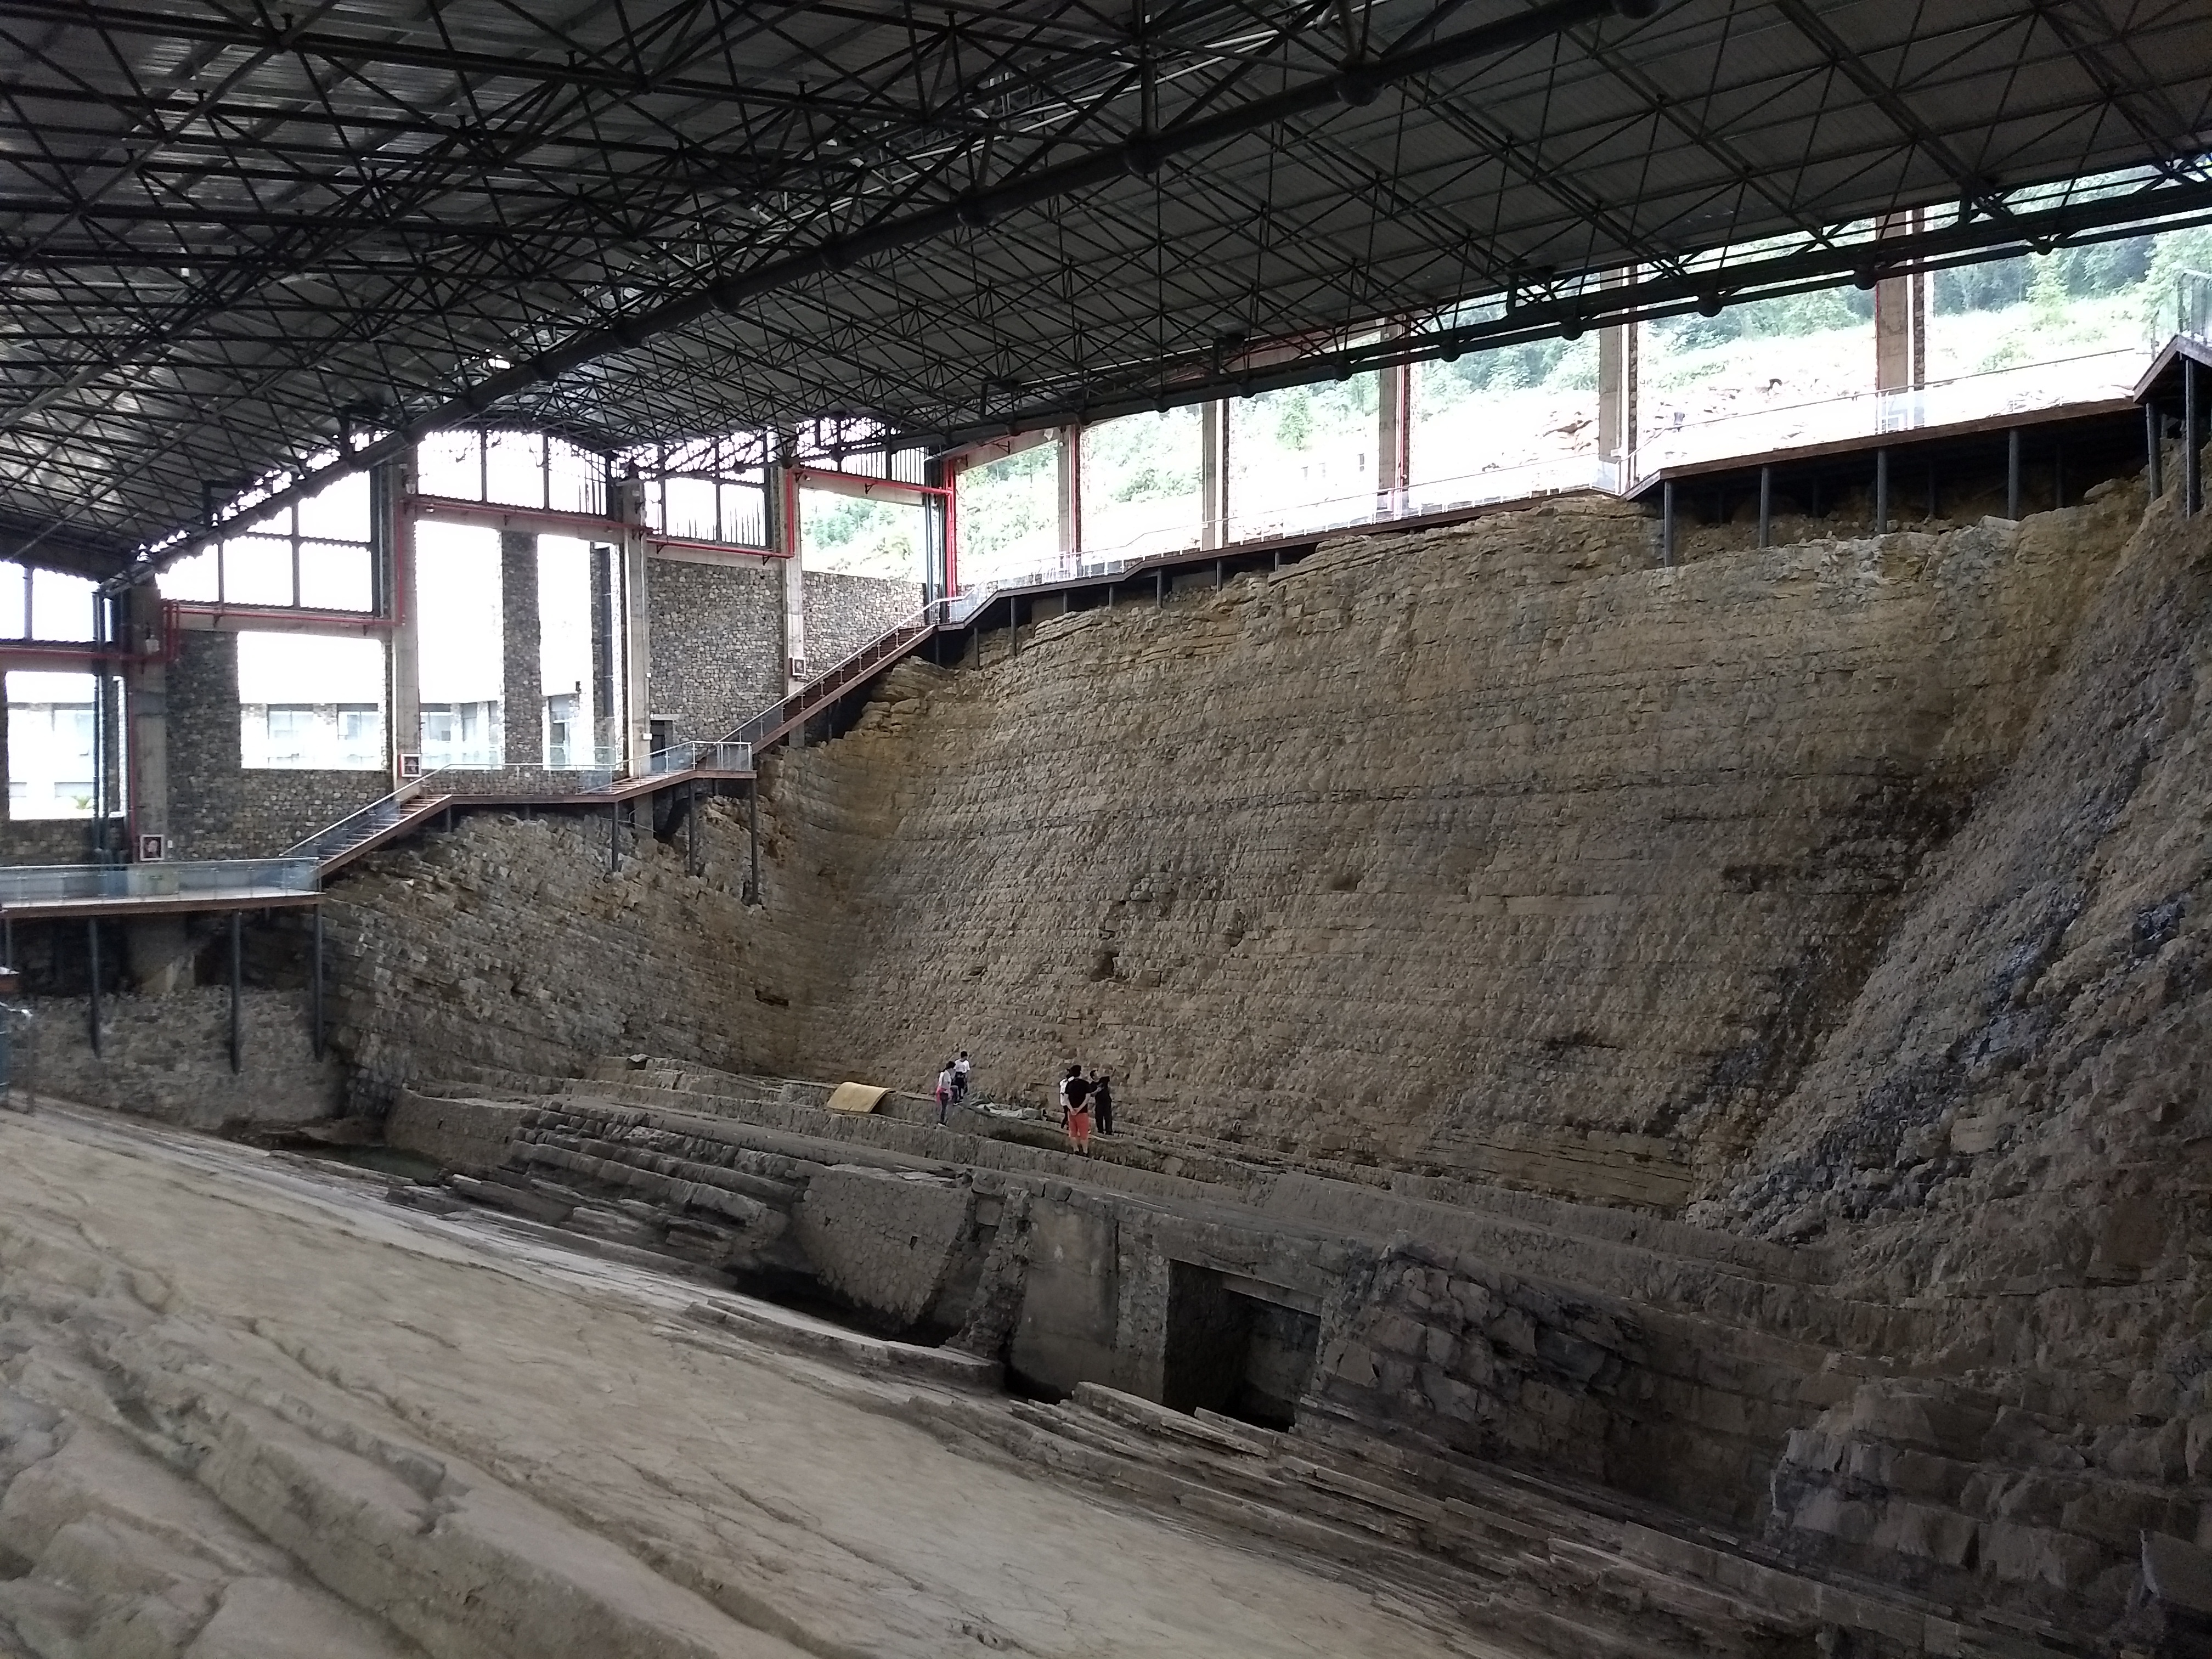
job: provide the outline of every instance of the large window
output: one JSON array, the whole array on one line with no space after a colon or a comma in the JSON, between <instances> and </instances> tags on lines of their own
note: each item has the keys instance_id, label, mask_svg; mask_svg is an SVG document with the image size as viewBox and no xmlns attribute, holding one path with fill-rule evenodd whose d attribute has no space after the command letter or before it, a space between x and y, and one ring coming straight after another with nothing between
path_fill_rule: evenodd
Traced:
<instances>
[{"instance_id":1,"label":"large window","mask_svg":"<svg viewBox=\"0 0 2212 1659\"><path fill-rule=\"evenodd\" d=\"M1142 556L1197 545L1204 516L1203 484L1204 415L1200 407L1189 406L1156 415L1138 415L1087 427L1081 431L1083 552L1089 556L1104 558Z\"/></svg>"},{"instance_id":2,"label":"large window","mask_svg":"<svg viewBox=\"0 0 2212 1659\"><path fill-rule=\"evenodd\" d=\"M890 489L877 495L848 494L843 488L801 485L799 518L802 562L805 568L914 583L918 592L926 573L924 507L910 492Z\"/></svg>"},{"instance_id":3,"label":"large window","mask_svg":"<svg viewBox=\"0 0 2212 1659\"><path fill-rule=\"evenodd\" d=\"M768 535L765 475L760 460L765 447L758 434L741 433L676 444L647 446L626 453L623 462L636 468L644 499L644 518L647 526L672 537L750 548L765 547Z\"/></svg>"},{"instance_id":4,"label":"large window","mask_svg":"<svg viewBox=\"0 0 2212 1659\"><path fill-rule=\"evenodd\" d=\"M95 794L94 716L96 680L91 674L11 671L4 675L8 704L7 763L9 817L19 820L90 817Z\"/></svg>"},{"instance_id":5,"label":"large window","mask_svg":"<svg viewBox=\"0 0 2212 1659\"><path fill-rule=\"evenodd\" d=\"M370 483L367 474L356 473L337 479L311 497L171 564L158 579L163 598L189 603L362 613L372 611L375 603L370 544Z\"/></svg>"},{"instance_id":6,"label":"large window","mask_svg":"<svg viewBox=\"0 0 2212 1659\"><path fill-rule=\"evenodd\" d=\"M1042 568L1060 551L1058 501L1060 452L1057 441L1046 438L1007 455L969 464L955 475L957 532L957 575L963 586L971 586Z\"/></svg>"},{"instance_id":7,"label":"large window","mask_svg":"<svg viewBox=\"0 0 2212 1659\"><path fill-rule=\"evenodd\" d=\"M416 489L423 495L599 516L605 516L607 458L550 434L535 432L476 430L434 434L422 441L416 451Z\"/></svg>"},{"instance_id":8,"label":"large window","mask_svg":"<svg viewBox=\"0 0 2212 1659\"><path fill-rule=\"evenodd\" d=\"M95 583L87 579L10 562L0 562L0 639L77 642L94 638Z\"/></svg>"},{"instance_id":9,"label":"large window","mask_svg":"<svg viewBox=\"0 0 2212 1659\"><path fill-rule=\"evenodd\" d=\"M240 763L246 769L382 770L387 766L385 716L386 647L381 640L249 632L237 635L238 693L240 709Z\"/></svg>"},{"instance_id":10,"label":"large window","mask_svg":"<svg viewBox=\"0 0 2212 1659\"><path fill-rule=\"evenodd\" d=\"M1411 376L1409 504L1417 511L1590 481L1590 469L1574 471L1569 465L1595 456L1597 405L1597 350L1595 337L1552 340L1468 353L1451 362L1431 360L1415 364Z\"/></svg>"},{"instance_id":11,"label":"large window","mask_svg":"<svg viewBox=\"0 0 2212 1659\"><path fill-rule=\"evenodd\" d=\"M595 590L603 602L614 570L607 550L570 538L541 535L538 541L538 600L540 631L540 683L544 705L543 743L546 765L559 769L614 765L620 736L605 702L612 702L615 690L608 657L614 646L612 618L601 615L594 629ZM594 562L600 571L595 588Z\"/></svg>"},{"instance_id":12,"label":"large window","mask_svg":"<svg viewBox=\"0 0 2212 1659\"><path fill-rule=\"evenodd\" d=\"M424 768L495 768L503 763L502 698L504 642L499 536L492 530L424 520L416 526L419 687Z\"/></svg>"},{"instance_id":13,"label":"large window","mask_svg":"<svg viewBox=\"0 0 2212 1659\"><path fill-rule=\"evenodd\" d=\"M1229 474L1229 540L1244 540L1369 517L1375 512L1377 480L1377 379L1371 372L1345 381L1289 388L1230 402Z\"/></svg>"}]
</instances>

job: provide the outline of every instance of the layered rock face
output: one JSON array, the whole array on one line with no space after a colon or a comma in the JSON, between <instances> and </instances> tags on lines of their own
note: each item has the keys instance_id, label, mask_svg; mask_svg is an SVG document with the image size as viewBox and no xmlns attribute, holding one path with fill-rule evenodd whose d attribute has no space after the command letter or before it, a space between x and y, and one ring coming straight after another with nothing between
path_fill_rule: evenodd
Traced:
<instances>
[{"instance_id":1,"label":"layered rock face","mask_svg":"<svg viewBox=\"0 0 2212 1659\"><path fill-rule=\"evenodd\" d=\"M795 1060L818 1074L921 1080L956 1047L976 1050L987 1088L1045 1096L1060 1063L1078 1058L1110 1072L1131 1119L1302 1159L1525 1183L1578 1197L1675 1207L1729 1166L1785 1094L1819 1035L1855 995L1917 866L2014 756L2042 684L2131 528L2141 501L2114 493L2099 503L2008 526L1739 552L1655 569L1649 522L1609 503L1573 501L1418 537L1352 540L1220 594L1069 615L979 672L907 668L853 735L773 763L769 908L817 945L783 974Z\"/></svg>"}]
</instances>

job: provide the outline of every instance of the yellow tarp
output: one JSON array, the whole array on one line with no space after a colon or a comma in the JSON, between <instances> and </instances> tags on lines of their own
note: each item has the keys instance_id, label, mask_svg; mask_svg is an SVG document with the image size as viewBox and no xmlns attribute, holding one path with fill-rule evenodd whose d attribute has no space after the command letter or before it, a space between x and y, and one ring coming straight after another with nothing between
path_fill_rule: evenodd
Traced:
<instances>
[{"instance_id":1,"label":"yellow tarp","mask_svg":"<svg viewBox=\"0 0 2212 1659\"><path fill-rule=\"evenodd\" d=\"M847 1081L837 1085L826 1102L827 1109L835 1111L864 1114L872 1113L888 1089Z\"/></svg>"}]
</instances>

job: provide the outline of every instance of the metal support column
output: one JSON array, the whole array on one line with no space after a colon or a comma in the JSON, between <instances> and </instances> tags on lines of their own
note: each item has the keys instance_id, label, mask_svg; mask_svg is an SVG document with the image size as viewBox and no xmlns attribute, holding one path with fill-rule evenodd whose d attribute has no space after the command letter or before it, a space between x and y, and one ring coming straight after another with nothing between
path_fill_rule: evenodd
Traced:
<instances>
[{"instance_id":1,"label":"metal support column","mask_svg":"<svg viewBox=\"0 0 2212 1659\"><path fill-rule=\"evenodd\" d=\"M230 1070L235 1074L241 1071L240 1009L242 985L242 912L234 909L230 914L229 937L230 989L228 1029L228 1055Z\"/></svg>"},{"instance_id":2,"label":"metal support column","mask_svg":"<svg viewBox=\"0 0 2212 1659\"><path fill-rule=\"evenodd\" d=\"M95 1058L101 1054L100 1010L101 979L99 930L98 919L88 919L88 1005L90 1048Z\"/></svg>"},{"instance_id":3,"label":"metal support column","mask_svg":"<svg viewBox=\"0 0 2212 1659\"><path fill-rule=\"evenodd\" d=\"M2066 503L2066 480L2063 441L2054 440L2053 458L2053 508L2063 508Z\"/></svg>"},{"instance_id":4,"label":"metal support column","mask_svg":"<svg viewBox=\"0 0 2212 1659\"><path fill-rule=\"evenodd\" d=\"M2185 356L2182 360L2184 398L2182 430L2183 456L2184 514L2191 517L2201 510L2203 500L2201 452L2199 439L2200 413L2199 368L2194 359Z\"/></svg>"},{"instance_id":5,"label":"metal support column","mask_svg":"<svg viewBox=\"0 0 2212 1659\"><path fill-rule=\"evenodd\" d=\"M699 800L697 781L694 779L686 784L687 852L687 871L695 877L703 872L703 824Z\"/></svg>"},{"instance_id":6,"label":"metal support column","mask_svg":"<svg viewBox=\"0 0 2212 1659\"><path fill-rule=\"evenodd\" d=\"M1214 562L1214 588L1217 592L1220 591L1224 584L1224 562L1218 557Z\"/></svg>"},{"instance_id":7,"label":"metal support column","mask_svg":"<svg viewBox=\"0 0 2212 1659\"><path fill-rule=\"evenodd\" d=\"M609 872L611 875L618 872L620 866L620 805L617 804L610 807L610 854Z\"/></svg>"},{"instance_id":8,"label":"metal support column","mask_svg":"<svg viewBox=\"0 0 2212 1659\"><path fill-rule=\"evenodd\" d=\"M1760 468L1758 517L1758 545L1761 550L1771 546L1772 466L1767 464Z\"/></svg>"},{"instance_id":9,"label":"metal support column","mask_svg":"<svg viewBox=\"0 0 2212 1659\"><path fill-rule=\"evenodd\" d=\"M743 899L746 904L757 906L763 904L760 884L757 806L758 780L757 776L747 781L747 796L750 876Z\"/></svg>"},{"instance_id":10,"label":"metal support column","mask_svg":"<svg viewBox=\"0 0 2212 1659\"><path fill-rule=\"evenodd\" d=\"M2022 442L2021 430L2015 427L2008 432L2007 491L2006 518L2017 521L2021 514L2021 483Z\"/></svg>"},{"instance_id":11,"label":"metal support column","mask_svg":"<svg viewBox=\"0 0 2212 1659\"><path fill-rule=\"evenodd\" d=\"M1008 611L1009 657L1018 657L1019 649L1018 633L1020 624L1019 599L1010 596L1008 601Z\"/></svg>"},{"instance_id":12,"label":"metal support column","mask_svg":"<svg viewBox=\"0 0 2212 1659\"><path fill-rule=\"evenodd\" d=\"M4 963L0 965L13 969L18 965L13 945L13 915L0 915L0 957L4 957Z\"/></svg>"},{"instance_id":13,"label":"metal support column","mask_svg":"<svg viewBox=\"0 0 2212 1659\"><path fill-rule=\"evenodd\" d=\"M1674 562L1675 543L1675 483L1670 478L1662 483L1662 508L1661 562L1662 568L1671 568Z\"/></svg>"},{"instance_id":14,"label":"metal support column","mask_svg":"<svg viewBox=\"0 0 2212 1659\"><path fill-rule=\"evenodd\" d=\"M1164 608L1167 587L1165 571L1164 567L1155 571L1156 608Z\"/></svg>"},{"instance_id":15,"label":"metal support column","mask_svg":"<svg viewBox=\"0 0 2212 1659\"><path fill-rule=\"evenodd\" d=\"M2162 472L2162 448L2159 412L2154 401L2147 401L2144 407L2146 454L2146 475L2149 497L2154 501L2163 494Z\"/></svg>"},{"instance_id":16,"label":"metal support column","mask_svg":"<svg viewBox=\"0 0 2212 1659\"><path fill-rule=\"evenodd\" d=\"M325 944L324 914L318 902L313 909L311 981L311 1047L313 1058L319 1062L324 1056L325 1026Z\"/></svg>"},{"instance_id":17,"label":"metal support column","mask_svg":"<svg viewBox=\"0 0 2212 1659\"><path fill-rule=\"evenodd\" d=\"M1886 447L1876 448L1873 532L1877 536L1886 535L1890 530L1890 450Z\"/></svg>"}]
</instances>

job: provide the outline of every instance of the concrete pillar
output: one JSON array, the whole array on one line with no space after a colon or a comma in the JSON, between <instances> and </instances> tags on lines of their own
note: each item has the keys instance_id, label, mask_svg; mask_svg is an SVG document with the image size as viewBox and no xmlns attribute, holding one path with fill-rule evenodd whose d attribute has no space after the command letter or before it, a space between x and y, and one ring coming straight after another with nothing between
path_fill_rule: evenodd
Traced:
<instances>
[{"instance_id":1,"label":"concrete pillar","mask_svg":"<svg viewBox=\"0 0 2212 1659\"><path fill-rule=\"evenodd\" d=\"M1610 470L1610 485L1616 490L1626 490L1633 481L1638 428L1638 354L1637 325L1628 323L1599 330L1599 444L1601 462ZM1622 286L1633 276L1631 271L1607 276L1604 286Z\"/></svg>"},{"instance_id":2,"label":"concrete pillar","mask_svg":"<svg viewBox=\"0 0 2212 1659\"><path fill-rule=\"evenodd\" d=\"M778 463L766 470L768 545L772 551L788 555L781 560L782 677L787 696L798 690L807 676L807 647L805 631L804 572L795 505L795 487L787 467Z\"/></svg>"},{"instance_id":3,"label":"concrete pillar","mask_svg":"<svg viewBox=\"0 0 2212 1659\"><path fill-rule=\"evenodd\" d=\"M538 540L534 533L502 531L500 536L502 646L502 763L514 766L542 766L544 759Z\"/></svg>"},{"instance_id":4,"label":"concrete pillar","mask_svg":"<svg viewBox=\"0 0 2212 1659\"><path fill-rule=\"evenodd\" d=\"M1387 517L1404 514L1409 502L1413 369L1411 364L1398 364L1378 370L1377 481L1377 514Z\"/></svg>"},{"instance_id":5,"label":"concrete pillar","mask_svg":"<svg viewBox=\"0 0 2212 1659\"><path fill-rule=\"evenodd\" d=\"M1072 569L1083 544L1081 455L1081 427L1074 424L1059 429L1057 479L1059 544L1064 567Z\"/></svg>"},{"instance_id":6,"label":"concrete pillar","mask_svg":"<svg viewBox=\"0 0 2212 1659\"><path fill-rule=\"evenodd\" d=\"M624 526L620 550L619 599L622 621L622 650L625 733L623 762L632 775L642 775L650 769L651 744L649 668L651 651L648 562L643 520L643 493L638 479L619 479L615 492L617 516Z\"/></svg>"},{"instance_id":7,"label":"concrete pillar","mask_svg":"<svg viewBox=\"0 0 2212 1659\"><path fill-rule=\"evenodd\" d=\"M1228 492L1228 450L1229 407L1224 400L1212 400L1202 405L1202 443L1201 477L1202 506L1201 548L1218 549L1225 540L1229 512Z\"/></svg>"},{"instance_id":8,"label":"concrete pillar","mask_svg":"<svg viewBox=\"0 0 2212 1659\"><path fill-rule=\"evenodd\" d=\"M371 528L373 567L378 574L380 610L392 621L387 656L387 731L395 782L399 779L399 756L421 754L422 740L419 679L420 655L413 520L404 513L404 501L414 491L414 462L411 450L404 459L375 467L371 473Z\"/></svg>"},{"instance_id":9,"label":"concrete pillar","mask_svg":"<svg viewBox=\"0 0 2212 1659\"><path fill-rule=\"evenodd\" d=\"M1926 343L1927 277L1922 271L1878 279L1874 289L1877 391L1883 392L1904 392L1923 386L1926 379ZM1904 236L1919 229L1922 214L1917 210L1887 216L1877 233L1880 237Z\"/></svg>"},{"instance_id":10,"label":"concrete pillar","mask_svg":"<svg viewBox=\"0 0 2212 1659\"><path fill-rule=\"evenodd\" d=\"M616 668L620 659L619 622L617 604L617 555L611 545L594 544L589 553L591 672L590 710L595 765L606 763L608 757L619 754L623 744L620 689Z\"/></svg>"},{"instance_id":11,"label":"concrete pillar","mask_svg":"<svg viewBox=\"0 0 2212 1659\"><path fill-rule=\"evenodd\" d=\"M168 774L167 665L161 657L164 637L161 597L155 582L144 582L130 589L123 600L128 608L126 636L134 647L135 659L125 672L125 720L128 727L126 796L133 841L127 854L135 860L143 844L136 837L161 836L167 857L181 855L170 845L170 786Z\"/></svg>"}]
</instances>

